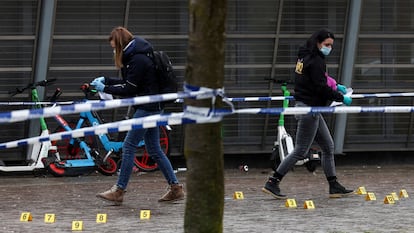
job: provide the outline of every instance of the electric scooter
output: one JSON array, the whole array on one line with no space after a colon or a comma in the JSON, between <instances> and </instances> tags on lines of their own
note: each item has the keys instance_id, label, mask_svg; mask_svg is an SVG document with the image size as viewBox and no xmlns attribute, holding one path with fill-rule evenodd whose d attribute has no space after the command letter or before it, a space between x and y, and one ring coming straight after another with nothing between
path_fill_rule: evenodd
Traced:
<instances>
[{"instance_id":1,"label":"electric scooter","mask_svg":"<svg viewBox=\"0 0 414 233\"><path fill-rule=\"evenodd\" d=\"M80 158L64 160L61 160L58 150L58 147L51 142L46 140L41 143L34 144L30 158L28 158L27 165L19 166L1 166L6 163L0 163L0 171L7 171L11 172L24 171L33 171L46 170L54 176L77 176L91 173L96 170L105 175L111 175L117 172L116 162L111 158L103 158L98 151L90 147L86 142L79 138L75 138L84 153L86 158ZM44 80L39 82L33 83L21 89L17 89L12 95L20 93L27 89L31 88L32 101L38 109L41 107L39 103L38 93L36 87L48 85L55 80ZM47 137L49 133L45 120L42 116L40 119L41 129L42 130L41 135ZM55 117L62 126L68 131L72 130L64 119L58 115ZM55 102L57 98L61 93L61 89L57 88L50 102Z\"/></svg>"},{"instance_id":2,"label":"electric scooter","mask_svg":"<svg viewBox=\"0 0 414 233\"><path fill-rule=\"evenodd\" d=\"M284 124L284 114L282 113L279 117L278 125L277 130L277 137L273 147L270 159L272 169L276 170L279 165L286 157L289 154L294 150L294 144L292 136L286 131ZM320 153L318 149L314 147L312 147L309 152L308 155L305 159L297 161L295 165L305 165L309 172L314 172L320 163ZM289 99L290 93L287 89L287 84L283 83L281 86L282 91L285 98L283 101L283 108L289 108Z\"/></svg>"},{"instance_id":3,"label":"electric scooter","mask_svg":"<svg viewBox=\"0 0 414 233\"><path fill-rule=\"evenodd\" d=\"M27 154L27 158L24 165L12 165L8 166L4 161L0 160L0 172L32 172L36 175L41 174L45 169L44 165L42 160L48 157L49 153L56 151L56 146L52 146L51 141L44 141L41 143L37 143L30 147ZM40 86L44 87L50 84L56 80L44 80L37 82L28 84L27 86L22 88L18 88L14 91L10 93L10 96L15 96L16 94L23 93L26 89L31 89L31 98L33 103L38 103L39 101L38 93L36 87ZM49 135L49 131L46 124L45 119L41 116L40 121L41 132L40 136L45 136ZM40 104L36 104L35 107L37 108L41 108ZM56 96L53 96L52 99L56 99Z\"/></svg>"}]
</instances>

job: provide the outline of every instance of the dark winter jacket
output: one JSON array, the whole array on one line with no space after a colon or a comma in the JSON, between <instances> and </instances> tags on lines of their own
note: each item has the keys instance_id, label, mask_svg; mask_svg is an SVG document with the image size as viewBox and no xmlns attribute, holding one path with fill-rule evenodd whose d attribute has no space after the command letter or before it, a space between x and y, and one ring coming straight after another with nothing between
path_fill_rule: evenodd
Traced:
<instances>
[{"instance_id":1,"label":"dark winter jacket","mask_svg":"<svg viewBox=\"0 0 414 233\"><path fill-rule=\"evenodd\" d=\"M105 85L104 92L123 97L130 97L150 95L159 94L159 87L156 76L155 70L155 66L151 58L146 55L151 54L153 51L152 45L144 39L139 37L136 37L124 48L122 61L124 66L121 70L122 78L105 78ZM138 105L133 107L150 111L160 110L160 103L152 103L150 104Z\"/></svg>"},{"instance_id":2,"label":"dark winter jacket","mask_svg":"<svg viewBox=\"0 0 414 233\"><path fill-rule=\"evenodd\" d=\"M298 58L296 66L295 75L295 91L294 96L296 101L300 101L304 103L309 106L325 106L329 105L333 101L343 102L343 95L340 93L330 88L327 84L327 79L325 75L326 69L325 56L319 51L312 53L308 48L304 47L300 47L298 54Z\"/></svg>"}]
</instances>

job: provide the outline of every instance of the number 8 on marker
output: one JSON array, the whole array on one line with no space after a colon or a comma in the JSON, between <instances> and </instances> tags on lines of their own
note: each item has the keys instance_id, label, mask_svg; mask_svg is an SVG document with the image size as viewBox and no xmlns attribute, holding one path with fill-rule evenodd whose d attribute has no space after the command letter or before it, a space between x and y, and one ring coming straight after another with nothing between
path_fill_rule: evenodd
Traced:
<instances>
[{"instance_id":1,"label":"number 8 on marker","mask_svg":"<svg viewBox=\"0 0 414 233\"><path fill-rule=\"evenodd\" d=\"M105 214L97 214L96 222L99 223L106 223L107 219L107 215Z\"/></svg>"}]
</instances>

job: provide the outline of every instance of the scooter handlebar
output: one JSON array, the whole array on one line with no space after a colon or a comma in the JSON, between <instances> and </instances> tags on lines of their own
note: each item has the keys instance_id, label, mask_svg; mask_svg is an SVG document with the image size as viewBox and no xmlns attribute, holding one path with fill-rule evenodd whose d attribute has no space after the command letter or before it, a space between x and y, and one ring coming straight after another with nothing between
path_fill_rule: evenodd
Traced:
<instances>
[{"instance_id":1,"label":"scooter handlebar","mask_svg":"<svg viewBox=\"0 0 414 233\"><path fill-rule=\"evenodd\" d=\"M45 80L40 81L28 84L28 85L22 88L16 88L16 90L14 91L9 92L10 96L15 96L17 94L23 93L25 90L37 87L38 86L42 86L44 87L50 85L58 79L48 79L50 80L45 79Z\"/></svg>"}]
</instances>

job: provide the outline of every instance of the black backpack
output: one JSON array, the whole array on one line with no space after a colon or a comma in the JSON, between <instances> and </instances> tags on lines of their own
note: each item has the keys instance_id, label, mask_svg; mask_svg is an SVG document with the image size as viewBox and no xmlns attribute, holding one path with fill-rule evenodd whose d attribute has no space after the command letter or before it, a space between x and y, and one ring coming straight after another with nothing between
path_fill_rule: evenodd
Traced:
<instances>
[{"instance_id":1,"label":"black backpack","mask_svg":"<svg viewBox=\"0 0 414 233\"><path fill-rule=\"evenodd\" d=\"M152 59L155 65L158 80L159 88L159 92L160 94L169 93L177 93L178 90L177 79L170 59L166 52L160 51L154 51L152 55ZM166 101L169 102L175 102L173 101Z\"/></svg>"}]
</instances>

